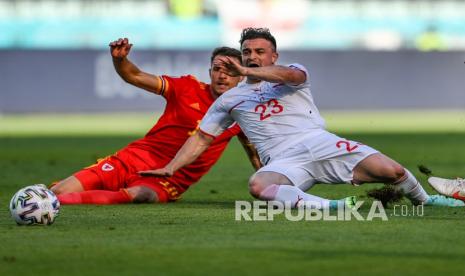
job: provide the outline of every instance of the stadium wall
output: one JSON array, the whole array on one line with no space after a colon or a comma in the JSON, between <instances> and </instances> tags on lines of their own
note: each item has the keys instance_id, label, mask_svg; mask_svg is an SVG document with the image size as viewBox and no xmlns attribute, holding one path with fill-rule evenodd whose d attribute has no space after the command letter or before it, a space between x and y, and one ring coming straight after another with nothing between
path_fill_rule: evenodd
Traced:
<instances>
[{"instance_id":1,"label":"stadium wall","mask_svg":"<svg viewBox=\"0 0 465 276\"><path fill-rule=\"evenodd\" d=\"M465 109L465 52L418 52L414 51L392 52L301 51L281 52L280 64L296 62L303 64L308 68L312 84L312 91L319 108L330 110L359 110L404 109L410 108L419 109ZM97 112L150 111L163 109L164 100L131 86L120 79L113 68L110 55L107 51L85 50L66 51L48 50L1 50L0 55L0 113L63 112ZM134 50L130 57L141 69L156 74L177 75L192 74L204 81L208 81L208 74L210 51L162 51Z\"/></svg>"}]
</instances>

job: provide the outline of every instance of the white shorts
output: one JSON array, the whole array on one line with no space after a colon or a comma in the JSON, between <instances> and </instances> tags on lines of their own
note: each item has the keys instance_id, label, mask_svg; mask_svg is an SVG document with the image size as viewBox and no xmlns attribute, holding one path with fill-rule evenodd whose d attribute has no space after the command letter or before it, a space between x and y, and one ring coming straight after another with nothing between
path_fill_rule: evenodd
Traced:
<instances>
[{"instance_id":1,"label":"white shorts","mask_svg":"<svg viewBox=\"0 0 465 276\"><path fill-rule=\"evenodd\" d=\"M367 157L378 152L378 151L370 147L354 141L344 139L327 131L322 134L291 147L270 160L267 165L258 170L257 173L262 172L275 172L284 175L296 186L303 190L308 190L314 183L326 183L330 184L343 183L350 183L353 179L353 170L356 165Z\"/></svg>"}]
</instances>

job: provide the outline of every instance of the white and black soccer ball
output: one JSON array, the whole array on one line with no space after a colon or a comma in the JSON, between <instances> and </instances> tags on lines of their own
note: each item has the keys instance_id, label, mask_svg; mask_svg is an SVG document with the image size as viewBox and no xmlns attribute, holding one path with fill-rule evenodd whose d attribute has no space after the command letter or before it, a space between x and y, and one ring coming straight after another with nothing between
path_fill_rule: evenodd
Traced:
<instances>
[{"instance_id":1,"label":"white and black soccer ball","mask_svg":"<svg viewBox=\"0 0 465 276\"><path fill-rule=\"evenodd\" d=\"M51 225L59 214L60 204L55 194L43 184L36 184L34 185L28 186L21 189L13 196L10 202L10 211L13 218L18 225Z\"/></svg>"}]
</instances>

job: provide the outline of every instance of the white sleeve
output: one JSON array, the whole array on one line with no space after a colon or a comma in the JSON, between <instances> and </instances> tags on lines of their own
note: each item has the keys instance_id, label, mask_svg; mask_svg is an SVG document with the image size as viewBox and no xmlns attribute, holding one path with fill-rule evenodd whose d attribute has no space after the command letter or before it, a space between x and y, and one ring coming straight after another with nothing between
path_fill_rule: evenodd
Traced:
<instances>
[{"instance_id":1,"label":"white sleeve","mask_svg":"<svg viewBox=\"0 0 465 276\"><path fill-rule=\"evenodd\" d=\"M224 103L220 96L213 104L203 118L200 125L200 131L208 135L215 137L219 136L223 132L234 123L234 119L230 115Z\"/></svg>"},{"instance_id":2,"label":"white sleeve","mask_svg":"<svg viewBox=\"0 0 465 276\"><path fill-rule=\"evenodd\" d=\"M297 63L294 63L286 65L288 67L299 70L305 73L306 77L306 81L301 84L295 85L288 85L288 86L299 89L310 87L309 74L307 70L303 65Z\"/></svg>"}]
</instances>

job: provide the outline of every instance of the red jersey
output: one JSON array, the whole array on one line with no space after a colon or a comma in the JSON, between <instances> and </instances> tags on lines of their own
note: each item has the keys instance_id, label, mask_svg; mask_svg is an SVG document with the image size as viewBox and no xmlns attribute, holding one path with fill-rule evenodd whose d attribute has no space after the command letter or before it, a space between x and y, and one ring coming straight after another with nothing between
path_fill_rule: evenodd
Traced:
<instances>
[{"instance_id":1,"label":"red jersey","mask_svg":"<svg viewBox=\"0 0 465 276\"><path fill-rule=\"evenodd\" d=\"M157 122L145 136L145 137L129 144L123 151L129 151L140 159L140 161L151 160L148 168L137 168L141 170L160 168L164 166L173 159L178 151L189 137L197 130L201 120L209 108L215 100L211 94L210 89L210 85L200 82L192 76L188 75L177 78L162 76L163 88L160 94L165 98L167 102L164 112ZM178 170L168 180L177 185L185 190L192 184L198 181L203 175L207 173L212 166L219 158L222 153L233 136L237 135L241 131L238 125L236 124L215 139L208 149L194 162Z\"/></svg>"}]
</instances>

